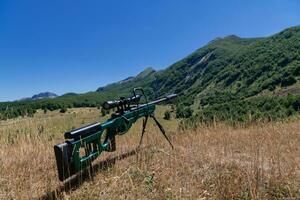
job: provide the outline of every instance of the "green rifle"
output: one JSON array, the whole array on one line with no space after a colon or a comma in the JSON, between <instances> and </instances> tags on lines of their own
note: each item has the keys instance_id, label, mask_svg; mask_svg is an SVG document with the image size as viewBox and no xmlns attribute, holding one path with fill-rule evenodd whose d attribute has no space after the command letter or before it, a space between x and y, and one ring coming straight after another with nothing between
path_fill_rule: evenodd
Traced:
<instances>
[{"instance_id":1,"label":"green rifle","mask_svg":"<svg viewBox=\"0 0 300 200\"><path fill-rule=\"evenodd\" d=\"M94 160L104 151L112 152L116 150L116 144L115 135L124 135L139 118L144 118L143 123L142 133L139 146L141 145L147 123L149 117L154 119L161 132L173 149L172 144L166 135L165 131L154 115L156 104L167 101L176 97L176 94L169 95L164 98L150 102L149 103L143 89L139 88L135 88L133 92L133 96L129 98L120 98L120 100L108 101L103 104L103 108L107 110L117 108L116 112L112 114L111 118L103 123L96 123L77 129L65 133L64 136L66 140L65 142L54 146L56 160L59 178L61 182L73 175L90 166L92 170L92 161ZM145 100L145 104L138 104L143 96Z\"/></svg>"}]
</instances>

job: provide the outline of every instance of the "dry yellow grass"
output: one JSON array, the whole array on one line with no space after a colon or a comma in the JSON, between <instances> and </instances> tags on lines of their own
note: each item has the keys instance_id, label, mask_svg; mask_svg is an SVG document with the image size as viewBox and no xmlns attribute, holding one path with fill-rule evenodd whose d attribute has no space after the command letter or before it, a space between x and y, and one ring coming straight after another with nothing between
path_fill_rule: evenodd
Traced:
<instances>
[{"instance_id":1,"label":"dry yellow grass","mask_svg":"<svg viewBox=\"0 0 300 200\"><path fill-rule=\"evenodd\" d=\"M153 124L149 124L144 140L144 144L150 147L144 149L134 155L118 161L112 166L99 171L92 180L84 181L70 191L56 194L56 198L67 199L289 199L300 199L300 121L296 119L290 121L255 125L244 128L234 128L224 124L218 123L211 126L201 125L195 130L180 131L176 120L167 121L162 119L165 108L160 108L157 114L171 138L176 149L171 149ZM50 196L56 189L62 185L57 178L53 149L53 145L63 141L63 131L97 120L101 120L98 109L73 109L66 114L50 113L46 115L40 113L33 119L29 118L0 122L0 199L31 199ZM140 121L125 135L117 137L117 152L110 154L105 154L94 163L104 160L133 149L137 146L141 129Z\"/></svg>"}]
</instances>

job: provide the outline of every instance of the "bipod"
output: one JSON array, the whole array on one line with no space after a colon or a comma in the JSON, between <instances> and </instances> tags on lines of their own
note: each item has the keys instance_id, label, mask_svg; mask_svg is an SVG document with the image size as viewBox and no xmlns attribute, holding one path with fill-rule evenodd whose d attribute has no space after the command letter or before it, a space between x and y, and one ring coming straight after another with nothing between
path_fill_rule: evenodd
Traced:
<instances>
[{"instance_id":1,"label":"bipod","mask_svg":"<svg viewBox=\"0 0 300 200\"><path fill-rule=\"evenodd\" d=\"M144 120L143 118L143 123L142 134L140 140L140 142L138 148L140 148L140 146L141 146L145 131L146 131L146 128L148 120L149 116L154 120L156 124L160 130L162 134L168 142L172 148L173 150L174 148L171 142L167 136L165 131L163 127L155 117L154 115L150 115L148 116L146 116Z\"/></svg>"}]
</instances>

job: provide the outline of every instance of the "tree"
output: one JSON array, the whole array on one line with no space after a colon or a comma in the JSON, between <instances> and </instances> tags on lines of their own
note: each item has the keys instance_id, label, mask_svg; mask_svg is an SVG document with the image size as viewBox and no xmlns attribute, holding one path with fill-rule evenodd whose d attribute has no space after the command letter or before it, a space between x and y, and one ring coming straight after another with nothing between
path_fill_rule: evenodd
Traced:
<instances>
[{"instance_id":1,"label":"tree","mask_svg":"<svg viewBox=\"0 0 300 200\"><path fill-rule=\"evenodd\" d=\"M290 75L290 76L283 78L282 83L281 81L281 86L284 87L291 85L297 82L297 81L294 77Z\"/></svg>"}]
</instances>

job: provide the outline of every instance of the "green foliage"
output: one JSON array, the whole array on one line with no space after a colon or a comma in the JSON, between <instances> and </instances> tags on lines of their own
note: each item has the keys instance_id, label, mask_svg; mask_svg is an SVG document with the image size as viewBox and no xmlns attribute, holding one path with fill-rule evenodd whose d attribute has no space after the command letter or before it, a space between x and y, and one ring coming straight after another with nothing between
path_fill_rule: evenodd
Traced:
<instances>
[{"instance_id":1,"label":"green foliage","mask_svg":"<svg viewBox=\"0 0 300 200\"><path fill-rule=\"evenodd\" d=\"M189 107L185 107L181 105L179 105L176 110L176 118L188 118L192 116L193 112L191 108Z\"/></svg>"},{"instance_id":2,"label":"green foliage","mask_svg":"<svg viewBox=\"0 0 300 200\"><path fill-rule=\"evenodd\" d=\"M198 119L195 121L210 122L216 120L227 121L233 123L248 122L264 120L276 120L285 118L300 112L300 95L290 95L285 97L267 97L267 96L252 98L254 99L232 101L221 104L215 104L215 105L203 108L203 110L195 115L193 120Z\"/></svg>"},{"instance_id":3,"label":"green foliage","mask_svg":"<svg viewBox=\"0 0 300 200\"><path fill-rule=\"evenodd\" d=\"M281 86L284 87L291 85L292 85L298 81L292 76L290 75L288 76L283 78L281 82Z\"/></svg>"},{"instance_id":4,"label":"green foliage","mask_svg":"<svg viewBox=\"0 0 300 200\"><path fill-rule=\"evenodd\" d=\"M166 120L170 120L171 118L171 112L167 110L166 112L165 110L164 116L165 121Z\"/></svg>"},{"instance_id":5,"label":"green foliage","mask_svg":"<svg viewBox=\"0 0 300 200\"><path fill-rule=\"evenodd\" d=\"M61 108L60 111L60 113L66 113L67 112L67 108Z\"/></svg>"},{"instance_id":6,"label":"green foliage","mask_svg":"<svg viewBox=\"0 0 300 200\"><path fill-rule=\"evenodd\" d=\"M60 110L75 107L95 107L99 106L106 100L110 98L115 98L115 96L108 93L104 95L97 92L91 92L86 94L76 95L66 95L53 99L30 100L24 101L6 102L0 103L0 107L1 119L8 119L17 117L22 116L33 116L37 109L42 109L44 112L56 110Z\"/></svg>"}]
</instances>

